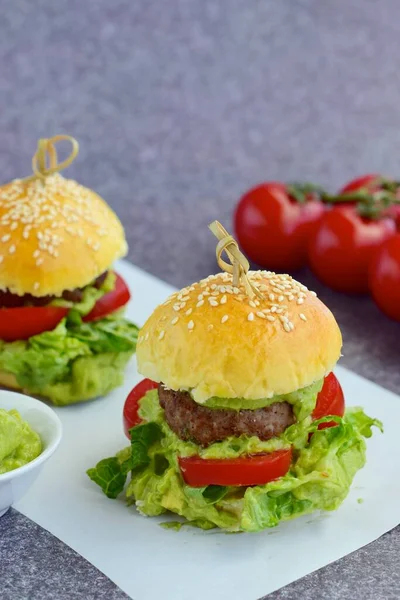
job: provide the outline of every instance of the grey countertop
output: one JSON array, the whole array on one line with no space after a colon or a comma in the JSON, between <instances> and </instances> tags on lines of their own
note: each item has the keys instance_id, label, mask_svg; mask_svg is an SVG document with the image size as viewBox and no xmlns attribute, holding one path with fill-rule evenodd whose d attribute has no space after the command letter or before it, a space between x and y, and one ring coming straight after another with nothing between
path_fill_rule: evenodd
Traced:
<instances>
[{"instance_id":1,"label":"grey countertop","mask_svg":"<svg viewBox=\"0 0 400 600\"><path fill-rule=\"evenodd\" d=\"M234 204L247 187L266 179L315 180L333 189L355 175L371 171L399 176L400 136L400 83L397 58L400 54L400 4L394 0L356 2L305 0L258 1L232 0L152 0L112 0L54 2L50 0L15 0L0 7L0 179L4 181L27 174L37 138L68 132L81 141L81 154L68 173L102 194L123 219L130 245L129 260L178 287L215 270L213 243L206 229L207 223L217 217L229 228ZM2 600L126 598L115 586L73 551L13 510L0 523L0 593ZM387 599L400 597L400 531L399 527L366 548L269 596L273 599ZM334 311L344 334L344 365L394 391L400 391L400 326L384 318L368 298L346 298L322 288L307 271L296 276L315 288Z\"/></svg>"}]
</instances>

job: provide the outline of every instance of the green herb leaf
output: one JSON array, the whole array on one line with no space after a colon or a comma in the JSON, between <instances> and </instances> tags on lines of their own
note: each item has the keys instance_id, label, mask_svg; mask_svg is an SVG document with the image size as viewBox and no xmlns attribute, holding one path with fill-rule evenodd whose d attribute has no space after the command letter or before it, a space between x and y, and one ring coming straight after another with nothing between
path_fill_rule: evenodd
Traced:
<instances>
[{"instance_id":1,"label":"green herb leaf","mask_svg":"<svg viewBox=\"0 0 400 600\"><path fill-rule=\"evenodd\" d=\"M208 485L204 490L202 494L204 499L206 500L208 504L215 504L220 500L227 494L228 490L227 486L212 485Z\"/></svg>"},{"instance_id":2,"label":"green herb leaf","mask_svg":"<svg viewBox=\"0 0 400 600\"><path fill-rule=\"evenodd\" d=\"M115 499L123 491L126 481L128 471L126 470L127 464L123 468L117 457L111 457L102 460L93 468L87 470L87 474L91 480L100 486L105 495L109 498Z\"/></svg>"},{"instance_id":3,"label":"green herb leaf","mask_svg":"<svg viewBox=\"0 0 400 600\"><path fill-rule=\"evenodd\" d=\"M160 440L163 436L161 428L157 423L151 422L134 427L129 431L131 438L131 466L132 470L139 470L150 464L150 458L148 454L149 448L156 442Z\"/></svg>"}]
</instances>

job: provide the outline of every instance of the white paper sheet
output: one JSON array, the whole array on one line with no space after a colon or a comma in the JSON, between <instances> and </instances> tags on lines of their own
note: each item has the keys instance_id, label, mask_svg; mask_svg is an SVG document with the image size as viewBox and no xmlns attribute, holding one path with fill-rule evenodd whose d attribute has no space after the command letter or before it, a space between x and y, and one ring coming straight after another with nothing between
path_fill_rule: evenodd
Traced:
<instances>
[{"instance_id":1,"label":"white paper sheet","mask_svg":"<svg viewBox=\"0 0 400 600\"><path fill-rule=\"evenodd\" d=\"M286 523L272 530L255 534L226 535L217 531L205 532L194 529L183 529L178 533L158 526L165 518L144 518L125 505L123 500L108 500L86 475L85 470L128 444L122 432L122 408L127 393L140 378L132 361L125 385L105 398L81 405L57 409L64 428L64 438L58 451L45 467L37 482L16 508L68 544L102 571L135 600L205 600L255 600L367 544L400 523L400 484L397 459L400 454L400 397L395 395L344 369L337 369L349 405L362 404L369 414L383 420L385 427L384 436L377 432L368 442L368 464L357 476L350 494L338 512L302 518ZM128 317L140 324L173 288L127 263L121 263L118 269L130 285L133 296Z\"/></svg>"}]
</instances>

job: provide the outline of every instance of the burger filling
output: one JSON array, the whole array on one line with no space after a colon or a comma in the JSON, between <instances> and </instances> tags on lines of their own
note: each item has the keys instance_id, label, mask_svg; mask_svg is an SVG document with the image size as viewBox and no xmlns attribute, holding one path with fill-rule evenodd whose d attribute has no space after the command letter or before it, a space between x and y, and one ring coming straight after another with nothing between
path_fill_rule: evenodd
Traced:
<instances>
[{"instance_id":1,"label":"burger filling","mask_svg":"<svg viewBox=\"0 0 400 600\"><path fill-rule=\"evenodd\" d=\"M370 418L359 408L348 409L344 417L327 416L318 420L312 417L323 382L319 382L287 395L254 401L255 408L240 408L250 401L239 399L212 399L208 406L196 404L188 392L170 391L162 385L148 392L140 399L138 413L140 423L130 429L131 445L113 457L104 459L88 472L89 477L99 485L108 497L115 498L122 492L129 473L131 479L125 492L129 503L134 503L141 513L151 516L172 512L184 517L185 521L163 523L167 527L180 528L184 522L206 529L218 527L231 531L256 531L275 526L282 521L320 510L335 510L347 495L355 473L364 465L366 448L364 437L370 437L372 425L382 427L379 422ZM230 402L235 408L227 408Z\"/></svg>"},{"instance_id":2,"label":"burger filling","mask_svg":"<svg viewBox=\"0 0 400 600\"><path fill-rule=\"evenodd\" d=\"M0 292L0 382L11 388L15 383L28 393L49 398L54 404L63 405L90 399L107 393L122 383L126 364L136 348L137 327L121 316L121 302L127 303L129 292L123 280L112 271L106 271L86 287L65 291L59 296L36 297L29 294L19 296L6 291ZM48 319L55 311L57 320L49 327ZM33 335L27 334L33 328L39 327L40 332Z\"/></svg>"},{"instance_id":3,"label":"burger filling","mask_svg":"<svg viewBox=\"0 0 400 600\"><path fill-rule=\"evenodd\" d=\"M181 440L190 441L203 447L207 447L213 443L221 441L229 437L252 436L256 436L261 440L265 441L282 434L286 428L295 422L292 406L287 402L276 402L268 406L252 410L246 409L236 410L207 408L196 403L187 392L175 392L160 385L158 390L160 403L164 411L165 419L171 429Z\"/></svg>"}]
</instances>

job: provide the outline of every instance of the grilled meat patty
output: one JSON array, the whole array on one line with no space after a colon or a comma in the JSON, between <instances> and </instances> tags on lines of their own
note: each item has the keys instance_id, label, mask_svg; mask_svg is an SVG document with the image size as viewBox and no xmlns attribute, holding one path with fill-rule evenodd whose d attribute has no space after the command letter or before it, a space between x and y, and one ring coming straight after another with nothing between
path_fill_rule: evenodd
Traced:
<instances>
[{"instance_id":1,"label":"grilled meat patty","mask_svg":"<svg viewBox=\"0 0 400 600\"><path fill-rule=\"evenodd\" d=\"M179 438L185 441L191 441L201 446L205 447L215 442L221 441L230 436L238 437L243 434L251 436L256 436L261 440L266 440L279 435L289 426L295 422L292 407L288 402L277 402L267 407L254 410L244 409L239 411L226 409L213 409L197 404L187 392L179 392L167 389L160 384L158 390L160 403L165 412L165 418L169 426Z\"/></svg>"}]
</instances>

